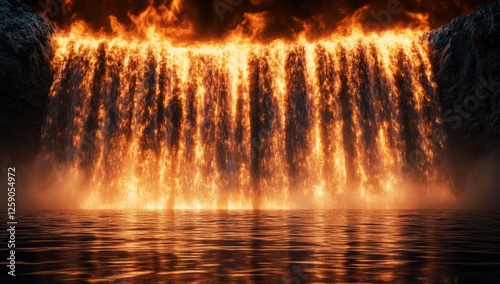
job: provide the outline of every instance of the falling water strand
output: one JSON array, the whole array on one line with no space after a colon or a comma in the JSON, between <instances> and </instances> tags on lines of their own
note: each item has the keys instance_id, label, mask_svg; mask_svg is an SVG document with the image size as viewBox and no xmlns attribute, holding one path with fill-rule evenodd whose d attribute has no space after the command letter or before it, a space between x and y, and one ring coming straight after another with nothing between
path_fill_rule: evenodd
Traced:
<instances>
[{"instance_id":1,"label":"falling water strand","mask_svg":"<svg viewBox=\"0 0 500 284\"><path fill-rule=\"evenodd\" d=\"M88 195L80 202L84 208L241 208L349 207L354 205L387 207L407 193L408 184L419 183L423 195L445 180L442 167L445 140L426 46L411 32L400 34L354 35L313 42L302 40L295 43L276 42L268 44L220 44L177 47L162 41L132 41L94 37L56 37L57 48L53 63L55 78L51 91L47 119L43 134L45 152L50 161L65 165L68 172L85 178L81 185Z\"/></svg>"}]
</instances>

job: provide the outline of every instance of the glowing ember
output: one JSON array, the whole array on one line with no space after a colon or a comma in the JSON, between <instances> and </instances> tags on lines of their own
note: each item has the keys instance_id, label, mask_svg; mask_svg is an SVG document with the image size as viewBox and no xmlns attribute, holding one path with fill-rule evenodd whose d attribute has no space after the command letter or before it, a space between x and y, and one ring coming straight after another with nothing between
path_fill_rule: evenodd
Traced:
<instances>
[{"instance_id":1,"label":"glowing ember","mask_svg":"<svg viewBox=\"0 0 500 284\"><path fill-rule=\"evenodd\" d=\"M44 132L45 150L51 160L69 165L69 174L85 177L88 196L80 205L85 208L228 208L373 207L407 206L414 194L411 185L420 184L420 196L432 194L430 189L447 192L441 167L444 139L426 46L419 39L420 31L400 31L375 34L355 32L348 36L333 36L313 43L304 39L293 42L276 41L268 44L250 43L240 39L210 44L174 45L153 31L142 40L125 37L85 36L76 31L55 37L57 47L53 65L56 73Z\"/></svg>"}]
</instances>

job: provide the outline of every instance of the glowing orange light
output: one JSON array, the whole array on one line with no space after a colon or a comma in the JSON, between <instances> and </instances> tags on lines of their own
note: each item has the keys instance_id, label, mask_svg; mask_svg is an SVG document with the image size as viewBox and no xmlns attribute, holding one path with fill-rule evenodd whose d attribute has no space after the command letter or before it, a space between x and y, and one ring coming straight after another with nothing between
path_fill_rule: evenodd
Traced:
<instances>
[{"instance_id":1,"label":"glowing orange light","mask_svg":"<svg viewBox=\"0 0 500 284\"><path fill-rule=\"evenodd\" d=\"M266 44L253 42L236 34L222 42L202 43L173 43L168 32L159 31L155 22L175 20L173 14L150 11L136 18L142 37L131 35L113 19L114 36L88 32L83 23L75 23L70 31L57 34L54 39L56 52L53 62L55 81L52 87L49 114L61 116L64 111L70 120L66 128L61 129L50 115L43 135L48 145L62 138L76 155L71 161L74 170L89 177L87 194L80 203L85 208L205 209L210 208L245 209L258 208L277 209L281 208L396 207L409 199L407 187L411 178L400 170L408 163L411 147L405 139L406 132L413 131L416 156L421 155L423 167L410 161L410 166L420 173L425 188L445 184L441 169L435 165L445 138L434 134L441 126L434 91L426 45L419 40L422 30L394 30L371 34L352 28L350 34L334 34L313 42L301 36L295 43L278 40ZM307 141L291 155L285 141L297 139L288 133L287 123L296 115L289 93L303 74L308 108ZM300 170L296 177L291 174L290 154ZM409 112L414 126L409 130L404 116ZM251 129L256 120L263 124L256 135ZM254 159L258 159L259 177L252 173ZM252 107L252 92L257 92L259 101ZM253 107L260 108L260 117L252 118ZM62 110L59 103L62 99L68 109ZM251 18L256 26L262 19ZM84 158L90 151L91 159Z\"/></svg>"}]
</instances>

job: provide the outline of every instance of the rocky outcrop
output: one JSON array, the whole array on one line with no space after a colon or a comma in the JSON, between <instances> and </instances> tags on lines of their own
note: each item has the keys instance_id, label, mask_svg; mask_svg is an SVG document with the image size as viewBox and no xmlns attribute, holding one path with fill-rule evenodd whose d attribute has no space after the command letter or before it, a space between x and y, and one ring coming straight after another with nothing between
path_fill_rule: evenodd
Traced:
<instances>
[{"instance_id":1,"label":"rocky outcrop","mask_svg":"<svg viewBox=\"0 0 500 284\"><path fill-rule=\"evenodd\" d=\"M489 4L480 6L478 10L471 14L458 17L448 24L430 33L429 40L433 51L431 57L434 67L434 72L444 112L444 119L452 135L456 138L461 137L477 142L489 144L496 144L500 137L500 0Z\"/></svg>"},{"instance_id":2,"label":"rocky outcrop","mask_svg":"<svg viewBox=\"0 0 500 284\"><path fill-rule=\"evenodd\" d=\"M41 129L44 118L44 110L52 80L50 62L52 52L50 38L55 29L54 25L41 15L32 13L29 7L20 0L1 0L0 5L0 163L8 157L14 161L22 161L33 157L39 148L41 136Z\"/></svg>"},{"instance_id":3,"label":"rocky outcrop","mask_svg":"<svg viewBox=\"0 0 500 284\"><path fill-rule=\"evenodd\" d=\"M431 59L433 64L435 80L438 86L438 91L443 109L443 118L447 129L451 170L454 177L455 188L467 206L478 207L495 207L500 199L500 159L498 159L500 151L500 0L480 6L477 11L471 14L458 17L449 24L431 32L428 36L431 47Z\"/></svg>"}]
</instances>

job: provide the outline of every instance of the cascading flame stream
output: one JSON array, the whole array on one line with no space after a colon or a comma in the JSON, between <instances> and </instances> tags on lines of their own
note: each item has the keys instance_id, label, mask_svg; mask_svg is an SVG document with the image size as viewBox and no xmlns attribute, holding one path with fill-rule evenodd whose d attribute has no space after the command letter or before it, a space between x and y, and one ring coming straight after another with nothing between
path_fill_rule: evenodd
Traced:
<instances>
[{"instance_id":1,"label":"cascading flame stream","mask_svg":"<svg viewBox=\"0 0 500 284\"><path fill-rule=\"evenodd\" d=\"M81 201L82 208L164 208L187 209L222 208L237 209L264 208L269 209L310 208L383 207L411 206L413 195L425 196L449 191L443 169L445 138L426 44L419 40L420 31L388 32L377 34L354 33L349 36L334 36L311 43L304 39L293 42L275 41L268 44L253 44L242 41L176 46L158 36L135 41L119 37L84 36L77 34L61 34L55 37L56 53L53 60L55 79L50 94L47 119L43 134L45 152L51 161L68 165L67 172L83 178L81 185L87 196Z\"/></svg>"}]
</instances>

